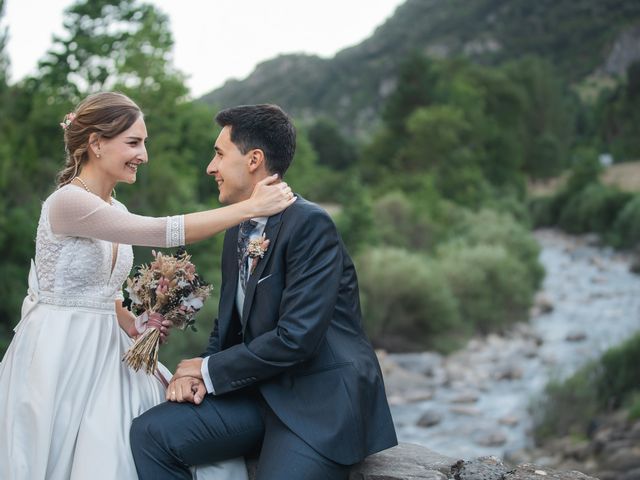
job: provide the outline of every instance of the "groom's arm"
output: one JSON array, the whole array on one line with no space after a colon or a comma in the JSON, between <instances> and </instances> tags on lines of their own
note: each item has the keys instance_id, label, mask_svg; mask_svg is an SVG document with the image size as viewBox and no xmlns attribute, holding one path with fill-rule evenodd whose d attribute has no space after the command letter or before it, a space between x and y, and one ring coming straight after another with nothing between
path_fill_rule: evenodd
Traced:
<instances>
[{"instance_id":1,"label":"groom's arm","mask_svg":"<svg viewBox=\"0 0 640 480\"><path fill-rule=\"evenodd\" d=\"M214 321L214 326L210 335L207 350L199 356L204 359L200 367L200 371L202 379L206 387L206 392L215 394L215 390L208 370L208 357L211 355L220 351L220 344L218 324L218 317Z\"/></svg>"},{"instance_id":2,"label":"groom's arm","mask_svg":"<svg viewBox=\"0 0 640 480\"><path fill-rule=\"evenodd\" d=\"M208 359L208 370L216 393L220 394L235 390L272 377L312 357L323 340L334 313L342 271L342 253L336 228L329 216L317 207L313 208L294 229L289 240L286 258L286 286L283 292L280 307L280 316L274 329L256 337L247 344L241 343L212 355Z\"/></svg>"},{"instance_id":3,"label":"groom's arm","mask_svg":"<svg viewBox=\"0 0 640 480\"><path fill-rule=\"evenodd\" d=\"M220 351L220 343L218 325L218 317L214 321L214 326L212 331L210 335L208 345L206 351L199 356L203 358L211 355Z\"/></svg>"}]
</instances>

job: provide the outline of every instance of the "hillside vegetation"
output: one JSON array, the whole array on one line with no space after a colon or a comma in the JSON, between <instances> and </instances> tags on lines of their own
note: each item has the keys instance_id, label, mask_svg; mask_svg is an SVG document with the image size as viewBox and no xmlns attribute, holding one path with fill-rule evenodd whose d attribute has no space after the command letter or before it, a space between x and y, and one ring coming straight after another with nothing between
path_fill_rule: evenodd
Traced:
<instances>
[{"instance_id":1,"label":"hillside vegetation","mask_svg":"<svg viewBox=\"0 0 640 480\"><path fill-rule=\"evenodd\" d=\"M202 97L203 102L221 107L239 104L269 102L280 104L299 118L308 120L327 115L360 137L368 137L372 127L379 124L379 115L386 99L397 85L397 69L408 55L418 53L434 58L450 58L461 56L486 65L493 65L531 55L547 59L567 82L578 83L604 66L617 39L640 21L640 2L627 0L490 0L408 0L367 39L358 45L343 50L330 59L298 54L284 55L261 63L247 79L228 81L225 85ZM640 59L640 50L620 62L609 62L605 74L623 75L630 61Z\"/></svg>"}]
</instances>

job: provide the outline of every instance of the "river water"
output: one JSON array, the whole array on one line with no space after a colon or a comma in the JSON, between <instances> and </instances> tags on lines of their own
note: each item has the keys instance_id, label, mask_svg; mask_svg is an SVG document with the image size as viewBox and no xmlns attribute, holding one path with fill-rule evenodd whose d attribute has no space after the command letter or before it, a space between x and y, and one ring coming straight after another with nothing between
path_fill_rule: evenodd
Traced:
<instances>
[{"instance_id":1,"label":"river water","mask_svg":"<svg viewBox=\"0 0 640 480\"><path fill-rule=\"evenodd\" d=\"M474 339L462 350L446 357L427 352L422 354L393 354L383 361L393 416L400 441L417 443L448 456L468 459L485 455L495 455L503 458L532 445L530 406L541 393L549 380L565 377L610 347L618 344L640 329L640 277L629 272L629 258L610 249L592 246L584 239L567 236L555 231L537 231L536 236L542 247L540 259L547 272L540 296L554 307L550 313L534 313L529 323L516 326L505 335ZM422 417L426 426L419 426L418 421Z\"/></svg>"}]
</instances>

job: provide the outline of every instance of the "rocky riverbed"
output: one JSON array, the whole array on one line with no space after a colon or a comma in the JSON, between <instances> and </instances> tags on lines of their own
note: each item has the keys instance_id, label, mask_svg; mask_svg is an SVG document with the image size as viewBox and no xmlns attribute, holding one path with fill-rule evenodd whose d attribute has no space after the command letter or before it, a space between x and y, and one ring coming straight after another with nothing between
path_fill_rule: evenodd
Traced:
<instances>
[{"instance_id":1,"label":"rocky riverbed","mask_svg":"<svg viewBox=\"0 0 640 480\"><path fill-rule=\"evenodd\" d=\"M503 335L491 335L471 340L465 348L447 357L429 352L414 354L380 354L393 416L400 440L423 445L448 457L467 458L494 455L503 458L516 457L532 446L531 431L532 423L528 408L550 379L566 377L590 359L597 357L608 348L621 342L640 329L640 278L629 271L631 259L610 249L596 246L593 238L575 238L553 231L540 231L535 234L542 247L540 259L548 273L528 323L516 325Z\"/></svg>"}]
</instances>

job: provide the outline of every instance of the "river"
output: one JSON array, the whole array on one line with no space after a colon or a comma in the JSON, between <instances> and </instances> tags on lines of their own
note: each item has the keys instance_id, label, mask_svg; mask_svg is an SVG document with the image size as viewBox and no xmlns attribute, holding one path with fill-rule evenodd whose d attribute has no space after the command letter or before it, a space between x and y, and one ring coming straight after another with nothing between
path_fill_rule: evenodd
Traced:
<instances>
[{"instance_id":1,"label":"river","mask_svg":"<svg viewBox=\"0 0 640 480\"><path fill-rule=\"evenodd\" d=\"M532 420L529 407L541 393L549 380L565 377L610 347L618 344L640 329L640 277L629 272L630 258L611 249L591 245L587 239L568 236L558 232L546 230L534 234L541 245L540 260L547 272L537 303L550 305L552 311L532 313L529 323L517 325L504 335L491 335L471 340L464 349L445 357L429 352L418 354L391 354L382 359L393 416L400 441L417 443L451 457L470 458L486 455L494 455L504 458L532 444L531 435Z\"/></svg>"}]
</instances>

